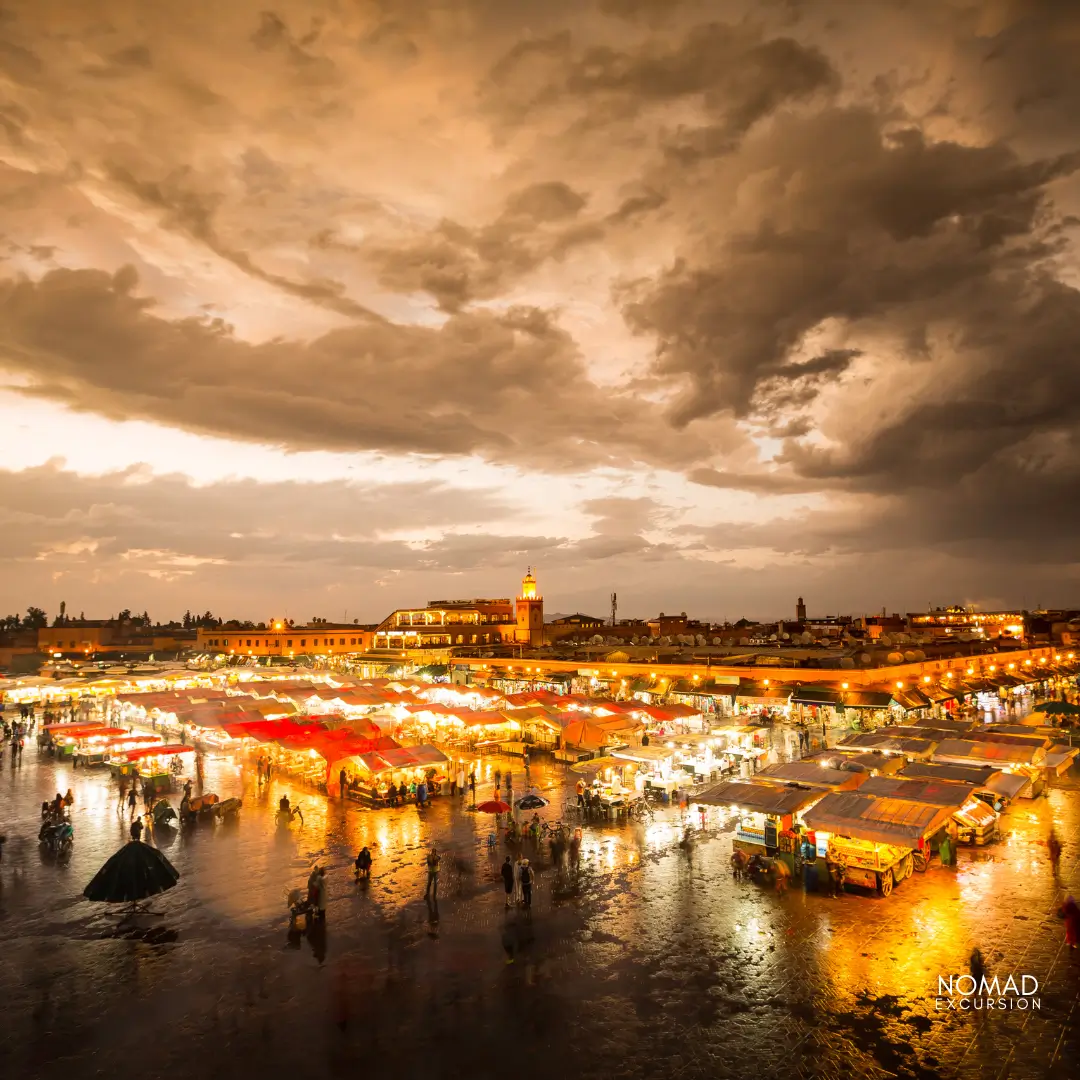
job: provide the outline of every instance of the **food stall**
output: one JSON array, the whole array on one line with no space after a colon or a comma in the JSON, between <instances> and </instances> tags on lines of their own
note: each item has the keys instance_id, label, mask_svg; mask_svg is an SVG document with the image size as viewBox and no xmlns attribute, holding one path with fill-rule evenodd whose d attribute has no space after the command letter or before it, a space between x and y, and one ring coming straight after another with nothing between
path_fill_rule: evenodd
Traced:
<instances>
[{"instance_id":1,"label":"food stall","mask_svg":"<svg viewBox=\"0 0 1080 1080\"><path fill-rule=\"evenodd\" d=\"M975 785L936 779L895 776L870 778L860 789L862 793L902 799L936 806L952 808L956 839L961 843L984 844L996 834L997 815L993 809L975 796Z\"/></svg>"},{"instance_id":2,"label":"food stall","mask_svg":"<svg viewBox=\"0 0 1080 1080\"><path fill-rule=\"evenodd\" d=\"M149 783L155 794L167 793L173 790L174 779L183 773L181 762L190 762L188 755L195 755L195 748L185 744L169 744L144 747L131 750L112 756L108 763L110 768L122 775L135 777L140 784Z\"/></svg>"},{"instance_id":3,"label":"food stall","mask_svg":"<svg viewBox=\"0 0 1080 1080\"><path fill-rule=\"evenodd\" d=\"M612 750L610 756L617 763L620 785L625 785L635 796L661 792L666 800L679 785L679 778L675 773L676 752L673 747L648 745L641 747L625 747ZM607 793L601 792L602 802Z\"/></svg>"},{"instance_id":4,"label":"food stall","mask_svg":"<svg viewBox=\"0 0 1080 1080\"><path fill-rule=\"evenodd\" d=\"M1044 785L1042 766L1046 751L1042 747L982 741L973 739L952 739L943 741L936 748L930 760L937 763L971 766L989 766L1024 777L1024 783L1018 790L1016 798L1033 798L1042 792Z\"/></svg>"},{"instance_id":5,"label":"food stall","mask_svg":"<svg viewBox=\"0 0 1080 1080\"><path fill-rule=\"evenodd\" d=\"M803 814L804 824L813 831L817 855L841 861L847 867L845 884L877 889L884 897L890 894L894 885L906 879L912 871L926 869L934 839L945 830L952 813L951 809L898 799L864 794L860 792L832 792Z\"/></svg>"},{"instance_id":6,"label":"food stall","mask_svg":"<svg viewBox=\"0 0 1080 1080\"><path fill-rule=\"evenodd\" d=\"M938 744L930 738L912 738L891 735L889 727L885 727L875 732L865 732L849 735L836 748L841 750L850 749L858 751L867 750L877 750L891 754L900 755L909 760L925 760L930 758Z\"/></svg>"},{"instance_id":7,"label":"food stall","mask_svg":"<svg viewBox=\"0 0 1080 1080\"><path fill-rule=\"evenodd\" d=\"M426 780L442 786L447 780L449 759L445 753L432 745L388 748L357 755L342 764L349 775L347 793L350 798L374 806L387 806L390 785L397 787Z\"/></svg>"},{"instance_id":8,"label":"food stall","mask_svg":"<svg viewBox=\"0 0 1080 1080\"><path fill-rule=\"evenodd\" d=\"M105 765L111 756L141 747L159 745L165 741L160 735L148 734L133 734L124 729L107 728L100 732L81 737L77 740L73 758L73 766Z\"/></svg>"},{"instance_id":9,"label":"food stall","mask_svg":"<svg viewBox=\"0 0 1080 1080\"><path fill-rule=\"evenodd\" d=\"M819 751L799 759L807 763L819 763L833 769L849 769L866 771L871 775L891 775L900 772L906 764L906 759L899 755L890 754L879 750L860 750L852 748L837 747L829 750Z\"/></svg>"},{"instance_id":10,"label":"food stall","mask_svg":"<svg viewBox=\"0 0 1080 1080\"><path fill-rule=\"evenodd\" d=\"M96 737L107 737L119 734L127 734L126 729L114 727L98 722L76 722L72 723L53 723L44 725L43 732L46 737L45 746L60 758L71 758L75 764L79 763L90 746L90 740Z\"/></svg>"},{"instance_id":11,"label":"food stall","mask_svg":"<svg viewBox=\"0 0 1080 1080\"><path fill-rule=\"evenodd\" d=\"M905 765L898 775L910 778L957 782L971 784L974 790L974 795L998 813L1003 812L1030 781L1027 775L1007 772L989 765L979 766L947 764L936 762L915 762Z\"/></svg>"},{"instance_id":12,"label":"food stall","mask_svg":"<svg viewBox=\"0 0 1080 1080\"><path fill-rule=\"evenodd\" d=\"M858 789L869 777L869 773L862 770L830 768L827 762L800 761L781 763L762 769L755 778L762 782L780 784L796 783L813 789L832 791L844 791Z\"/></svg>"},{"instance_id":13,"label":"food stall","mask_svg":"<svg viewBox=\"0 0 1080 1080\"><path fill-rule=\"evenodd\" d=\"M695 805L727 807L739 819L732 848L754 854L779 855L794 872L794 856L793 829L800 815L821 800L827 794L823 790L789 785L778 785L757 781L727 780L692 798Z\"/></svg>"}]
</instances>

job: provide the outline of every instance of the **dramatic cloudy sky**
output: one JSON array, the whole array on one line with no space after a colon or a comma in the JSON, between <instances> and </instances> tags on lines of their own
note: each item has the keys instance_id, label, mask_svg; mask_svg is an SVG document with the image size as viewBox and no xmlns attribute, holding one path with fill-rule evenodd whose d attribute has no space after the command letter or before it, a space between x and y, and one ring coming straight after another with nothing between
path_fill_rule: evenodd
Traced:
<instances>
[{"instance_id":1,"label":"dramatic cloudy sky","mask_svg":"<svg viewBox=\"0 0 1080 1080\"><path fill-rule=\"evenodd\" d=\"M915 609L931 602L1080 604L1080 263L1080 5L1073 0L150 0L5 0L0 5L0 585L6 611L36 604L102 613L127 605L166 618L188 607L242 615L377 619L394 606L438 597L512 594L527 562L536 565L550 611L602 610L616 589L624 615L683 609L708 617L787 613L802 592L813 610Z\"/></svg>"}]
</instances>

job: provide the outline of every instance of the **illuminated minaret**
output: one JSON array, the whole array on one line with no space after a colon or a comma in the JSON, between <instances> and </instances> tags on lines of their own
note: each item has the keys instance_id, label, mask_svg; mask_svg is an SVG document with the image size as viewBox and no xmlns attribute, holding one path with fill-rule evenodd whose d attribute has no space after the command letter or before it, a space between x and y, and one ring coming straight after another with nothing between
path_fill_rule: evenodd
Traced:
<instances>
[{"instance_id":1,"label":"illuminated minaret","mask_svg":"<svg viewBox=\"0 0 1080 1080\"><path fill-rule=\"evenodd\" d=\"M806 607L803 599L800 595L797 600L796 613L796 621L800 623L805 623L807 618L806 613Z\"/></svg>"},{"instance_id":2,"label":"illuminated minaret","mask_svg":"<svg viewBox=\"0 0 1080 1080\"><path fill-rule=\"evenodd\" d=\"M520 594L516 601L516 625L515 640L520 644L526 644L537 647L543 645L544 630L543 623L543 598L538 592L535 578L530 566L523 580Z\"/></svg>"}]
</instances>

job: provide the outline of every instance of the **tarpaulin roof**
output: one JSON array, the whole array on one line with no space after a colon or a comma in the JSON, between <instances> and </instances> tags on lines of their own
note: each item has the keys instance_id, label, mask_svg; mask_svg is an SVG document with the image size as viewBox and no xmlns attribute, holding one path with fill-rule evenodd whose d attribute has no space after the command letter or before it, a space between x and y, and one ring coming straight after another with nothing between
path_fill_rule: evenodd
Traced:
<instances>
[{"instance_id":1,"label":"tarpaulin roof","mask_svg":"<svg viewBox=\"0 0 1080 1080\"><path fill-rule=\"evenodd\" d=\"M840 787L857 787L868 778L868 774L860 771L835 769L822 763L797 761L773 765L759 771L757 778L763 782L784 783L795 783L823 789L832 789Z\"/></svg>"},{"instance_id":2,"label":"tarpaulin roof","mask_svg":"<svg viewBox=\"0 0 1080 1080\"><path fill-rule=\"evenodd\" d=\"M884 691L862 690L864 691L847 691L844 696L844 705L848 708L884 709L889 707L892 702L892 694Z\"/></svg>"},{"instance_id":3,"label":"tarpaulin roof","mask_svg":"<svg viewBox=\"0 0 1080 1080\"><path fill-rule=\"evenodd\" d=\"M127 730L125 729L110 729L104 724L97 722L87 722L83 723L58 723L45 725L44 730L50 733L54 732L58 734L81 737L86 734L99 734L111 730Z\"/></svg>"},{"instance_id":4,"label":"tarpaulin roof","mask_svg":"<svg viewBox=\"0 0 1080 1080\"><path fill-rule=\"evenodd\" d=\"M792 694L792 687L782 687L766 686L760 683L749 681L741 682L736 692L737 698L750 698L767 700L788 701Z\"/></svg>"},{"instance_id":5,"label":"tarpaulin roof","mask_svg":"<svg viewBox=\"0 0 1080 1080\"><path fill-rule=\"evenodd\" d=\"M419 714L428 713L434 715L454 716L457 710L441 704L433 703L423 703L425 704L409 705L406 706L406 711L412 714Z\"/></svg>"},{"instance_id":6,"label":"tarpaulin roof","mask_svg":"<svg viewBox=\"0 0 1080 1080\"><path fill-rule=\"evenodd\" d=\"M954 782L973 785L977 789L998 771L994 766L988 765L977 766L957 765L920 761L905 765L898 775L910 778Z\"/></svg>"},{"instance_id":7,"label":"tarpaulin roof","mask_svg":"<svg viewBox=\"0 0 1080 1080\"><path fill-rule=\"evenodd\" d=\"M724 781L693 797L693 802L709 805L734 806L776 816L792 814L812 805L822 798L822 792L818 790L759 784L747 781Z\"/></svg>"},{"instance_id":8,"label":"tarpaulin roof","mask_svg":"<svg viewBox=\"0 0 1080 1080\"><path fill-rule=\"evenodd\" d=\"M664 747L644 746L642 747L627 747L611 751L611 756L620 760L639 763L652 764L658 764L674 758L674 750Z\"/></svg>"},{"instance_id":9,"label":"tarpaulin roof","mask_svg":"<svg viewBox=\"0 0 1080 1080\"><path fill-rule=\"evenodd\" d=\"M829 794L802 815L804 822L812 829L848 836L867 841L912 848L922 839L936 833L951 817L952 809L897 799L863 794L859 792L837 792Z\"/></svg>"},{"instance_id":10,"label":"tarpaulin roof","mask_svg":"<svg viewBox=\"0 0 1080 1080\"><path fill-rule=\"evenodd\" d=\"M665 706L638 705L635 710L648 716L654 720L662 722L675 720L681 718L700 715L701 710L679 703L673 703Z\"/></svg>"},{"instance_id":11,"label":"tarpaulin roof","mask_svg":"<svg viewBox=\"0 0 1080 1080\"><path fill-rule=\"evenodd\" d=\"M840 692L829 688L800 686L795 689L791 699L795 703L818 705L837 705L841 703Z\"/></svg>"},{"instance_id":12,"label":"tarpaulin roof","mask_svg":"<svg viewBox=\"0 0 1080 1080\"><path fill-rule=\"evenodd\" d=\"M937 782L932 780L893 776L878 776L869 778L862 786L859 793L891 797L935 806L959 808L966 802L975 789L974 785L947 781Z\"/></svg>"},{"instance_id":13,"label":"tarpaulin roof","mask_svg":"<svg viewBox=\"0 0 1080 1080\"><path fill-rule=\"evenodd\" d=\"M884 731L861 733L848 736L840 743L840 747L850 747L888 750L910 756L929 755L937 744L931 739L914 739L891 736Z\"/></svg>"},{"instance_id":14,"label":"tarpaulin roof","mask_svg":"<svg viewBox=\"0 0 1080 1080\"><path fill-rule=\"evenodd\" d=\"M608 733L590 720L581 718L573 720L566 724L563 730L564 741L567 745L587 749L598 749L606 744Z\"/></svg>"},{"instance_id":15,"label":"tarpaulin roof","mask_svg":"<svg viewBox=\"0 0 1080 1080\"><path fill-rule=\"evenodd\" d=\"M167 755L171 756L184 753L195 753L195 748L185 744L169 744L164 745L141 747L125 752L121 756L132 762L151 756L162 755Z\"/></svg>"},{"instance_id":16,"label":"tarpaulin roof","mask_svg":"<svg viewBox=\"0 0 1080 1080\"><path fill-rule=\"evenodd\" d=\"M997 820L997 813L986 803L979 799L972 799L954 814L954 818L962 824L975 828L989 826Z\"/></svg>"},{"instance_id":17,"label":"tarpaulin roof","mask_svg":"<svg viewBox=\"0 0 1080 1080\"><path fill-rule=\"evenodd\" d=\"M1016 745L997 742L987 742L968 739L952 739L941 742L933 753L934 760L946 761L951 760L973 760L977 762L996 762L1008 764L1034 764L1042 759L1044 752L1038 747L1027 745Z\"/></svg>"},{"instance_id":18,"label":"tarpaulin roof","mask_svg":"<svg viewBox=\"0 0 1080 1080\"><path fill-rule=\"evenodd\" d=\"M931 699L917 687L910 687L894 690L892 694L894 700L906 710L912 710L925 708L932 704Z\"/></svg>"}]
</instances>

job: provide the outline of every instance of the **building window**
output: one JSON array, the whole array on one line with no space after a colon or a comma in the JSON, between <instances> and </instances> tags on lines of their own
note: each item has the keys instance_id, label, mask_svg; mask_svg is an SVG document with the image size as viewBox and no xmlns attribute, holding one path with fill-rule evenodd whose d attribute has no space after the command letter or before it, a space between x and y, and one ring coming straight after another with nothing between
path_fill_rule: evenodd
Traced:
<instances>
[{"instance_id":1,"label":"building window","mask_svg":"<svg viewBox=\"0 0 1080 1080\"><path fill-rule=\"evenodd\" d=\"M306 639L301 639L300 643L302 647L306 647Z\"/></svg>"},{"instance_id":2,"label":"building window","mask_svg":"<svg viewBox=\"0 0 1080 1080\"><path fill-rule=\"evenodd\" d=\"M252 640L251 639L247 639L246 644L249 648L252 644Z\"/></svg>"},{"instance_id":3,"label":"building window","mask_svg":"<svg viewBox=\"0 0 1080 1080\"><path fill-rule=\"evenodd\" d=\"M345 644L345 640L346 639L342 638L338 640L340 645L344 645Z\"/></svg>"},{"instance_id":4,"label":"building window","mask_svg":"<svg viewBox=\"0 0 1080 1080\"><path fill-rule=\"evenodd\" d=\"M293 641L292 639L288 639L286 643L287 647L291 648L293 645Z\"/></svg>"}]
</instances>

